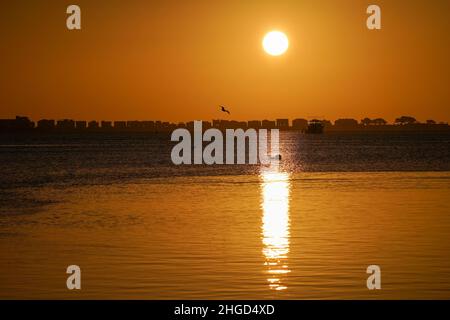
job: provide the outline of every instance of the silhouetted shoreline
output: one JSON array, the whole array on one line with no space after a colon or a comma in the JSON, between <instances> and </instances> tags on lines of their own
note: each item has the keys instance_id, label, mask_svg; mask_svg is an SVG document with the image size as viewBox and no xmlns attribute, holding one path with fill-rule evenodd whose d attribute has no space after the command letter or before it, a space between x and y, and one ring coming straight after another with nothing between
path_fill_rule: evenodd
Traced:
<instances>
[{"instance_id":1,"label":"silhouetted shoreline","mask_svg":"<svg viewBox=\"0 0 450 320\"><path fill-rule=\"evenodd\" d=\"M360 133L423 132L450 132L450 126L446 123L438 123L430 119L425 123L421 123L412 117L402 116L391 124L380 118L372 120L367 118L363 119L359 122L354 119L338 119L333 123L328 120L322 120L314 119L309 121L305 119L295 119L291 121L287 119L265 120L236 121L232 120L222 120L202 121L202 126L203 130L214 128L221 130L232 129L278 129L284 131L290 131L307 132L309 126L313 123L320 123L323 127L325 133L341 132ZM90 121L66 119L59 120L47 119L43 119L36 122L31 121L28 117L17 116L15 119L0 119L0 133L28 132L31 133L92 133L99 132L108 133L119 132L123 133L130 132L168 133L178 128L185 128L192 131L194 127L194 121L174 123L156 120L157 121Z\"/></svg>"}]
</instances>

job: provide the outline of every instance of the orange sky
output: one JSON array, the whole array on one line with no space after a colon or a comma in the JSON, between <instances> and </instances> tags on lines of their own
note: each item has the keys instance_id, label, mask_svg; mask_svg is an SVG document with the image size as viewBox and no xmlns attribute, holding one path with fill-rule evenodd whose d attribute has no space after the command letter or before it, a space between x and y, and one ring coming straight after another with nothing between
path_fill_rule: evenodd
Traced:
<instances>
[{"instance_id":1,"label":"orange sky","mask_svg":"<svg viewBox=\"0 0 450 320\"><path fill-rule=\"evenodd\" d=\"M216 105L226 104L232 112L231 118L238 120L309 117L341 118L385 117L389 122L399 115L414 115L421 121L431 118L441 121L450 121L450 44L449 1L402 0L390 1L344 1L326 0L304 1L264 1L130 1L106 0L65 2L33 0L2 5L0 16L2 70L0 74L0 118L9 118L17 114L30 116L34 121L42 118L105 119L109 120L158 119L172 121L223 118ZM273 29L283 30L288 36L291 44L288 52L280 57L271 57L263 52L261 45L263 35ZM72 3L80 5L82 12L82 31L70 31L65 28L66 6ZM378 4L382 10L382 31L370 31L365 27L366 9L369 4Z\"/></svg>"}]
</instances>

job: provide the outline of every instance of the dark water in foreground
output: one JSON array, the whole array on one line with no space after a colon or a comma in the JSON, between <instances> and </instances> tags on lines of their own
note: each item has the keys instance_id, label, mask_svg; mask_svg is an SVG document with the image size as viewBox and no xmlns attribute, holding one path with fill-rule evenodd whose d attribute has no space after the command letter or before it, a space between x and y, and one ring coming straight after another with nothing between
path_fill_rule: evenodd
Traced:
<instances>
[{"instance_id":1,"label":"dark water in foreground","mask_svg":"<svg viewBox=\"0 0 450 320\"><path fill-rule=\"evenodd\" d=\"M171 164L168 137L142 134L122 135L0 137L0 298L246 298L278 298L282 299L327 298L450 298L450 135L335 135L307 136L286 132L281 139L282 166L277 172L258 166L175 166ZM66 266L78 264L82 270L82 291L76 292L66 290ZM374 292L366 289L366 267L372 264L380 265L382 273L382 290Z\"/></svg>"}]
</instances>

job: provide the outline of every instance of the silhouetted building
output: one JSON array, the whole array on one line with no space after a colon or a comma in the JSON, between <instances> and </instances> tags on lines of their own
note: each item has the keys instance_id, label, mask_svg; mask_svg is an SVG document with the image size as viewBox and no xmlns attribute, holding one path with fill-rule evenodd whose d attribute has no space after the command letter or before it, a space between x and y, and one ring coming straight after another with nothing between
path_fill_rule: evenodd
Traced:
<instances>
[{"instance_id":1,"label":"silhouetted building","mask_svg":"<svg viewBox=\"0 0 450 320\"><path fill-rule=\"evenodd\" d=\"M220 129L222 130L231 129L232 127L231 121L227 120L221 120L220 123Z\"/></svg>"},{"instance_id":2,"label":"silhouetted building","mask_svg":"<svg viewBox=\"0 0 450 320\"><path fill-rule=\"evenodd\" d=\"M324 131L324 125L323 121L316 119L314 119L310 121L306 130L305 133L310 134L322 134Z\"/></svg>"},{"instance_id":3,"label":"silhouetted building","mask_svg":"<svg viewBox=\"0 0 450 320\"><path fill-rule=\"evenodd\" d=\"M83 130L87 128L87 122L85 121L76 121L75 124L77 130Z\"/></svg>"},{"instance_id":4,"label":"silhouetted building","mask_svg":"<svg viewBox=\"0 0 450 320\"><path fill-rule=\"evenodd\" d=\"M127 125L126 121L115 121L114 124L114 129L117 130L123 130L127 129Z\"/></svg>"},{"instance_id":5,"label":"silhouetted building","mask_svg":"<svg viewBox=\"0 0 450 320\"><path fill-rule=\"evenodd\" d=\"M261 126L262 124L262 128L267 129L272 129L276 128L276 122L271 120L263 120Z\"/></svg>"},{"instance_id":6,"label":"silhouetted building","mask_svg":"<svg viewBox=\"0 0 450 320\"><path fill-rule=\"evenodd\" d=\"M57 129L60 130L74 130L75 128L75 121L70 119L64 119L62 120L58 120L56 126Z\"/></svg>"},{"instance_id":7,"label":"silhouetted building","mask_svg":"<svg viewBox=\"0 0 450 320\"><path fill-rule=\"evenodd\" d=\"M341 128L345 128L354 129L358 127L358 121L354 119L339 119L335 121L335 126Z\"/></svg>"},{"instance_id":8,"label":"silhouetted building","mask_svg":"<svg viewBox=\"0 0 450 320\"><path fill-rule=\"evenodd\" d=\"M172 123L169 123L169 132L170 132L174 131L177 127L176 124Z\"/></svg>"},{"instance_id":9,"label":"silhouetted building","mask_svg":"<svg viewBox=\"0 0 450 320\"><path fill-rule=\"evenodd\" d=\"M276 121L276 125L278 129L282 130L286 130L289 129L289 120L287 119L277 119Z\"/></svg>"},{"instance_id":10,"label":"silhouetted building","mask_svg":"<svg viewBox=\"0 0 450 320\"><path fill-rule=\"evenodd\" d=\"M47 130L51 130L55 129L55 120L42 119L37 122L37 127L38 129Z\"/></svg>"},{"instance_id":11,"label":"silhouetted building","mask_svg":"<svg viewBox=\"0 0 450 320\"><path fill-rule=\"evenodd\" d=\"M142 127L142 123L139 121L127 121L127 128L130 130L135 131L139 131Z\"/></svg>"},{"instance_id":12,"label":"silhouetted building","mask_svg":"<svg viewBox=\"0 0 450 320\"><path fill-rule=\"evenodd\" d=\"M203 121L202 124L202 126L203 130L207 130L211 128L212 128L212 126L211 122L207 121Z\"/></svg>"},{"instance_id":13,"label":"silhouetted building","mask_svg":"<svg viewBox=\"0 0 450 320\"><path fill-rule=\"evenodd\" d=\"M22 131L31 130L35 127L34 122L30 121L28 117L16 116L16 118L14 119L0 119L0 131Z\"/></svg>"},{"instance_id":14,"label":"silhouetted building","mask_svg":"<svg viewBox=\"0 0 450 320\"><path fill-rule=\"evenodd\" d=\"M96 121L92 121L88 122L88 129L90 129L94 130L99 128L99 123Z\"/></svg>"},{"instance_id":15,"label":"silhouetted building","mask_svg":"<svg viewBox=\"0 0 450 320\"><path fill-rule=\"evenodd\" d=\"M156 121L155 124L155 131L158 132L162 132L162 122L160 121Z\"/></svg>"},{"instance_id":16,"label":"silhouetted building","mask_svg":"<svg viewBox=\"0 0 450 320\"><path fill-rule=\"evenodd\" d=\"M194 121L190 121L186 123L186 127L189 131L193 131L194 129Z\"/></svg>"},{"instance_id":17,"label":"silhouetted building","mask_svg":"<svg viewBox=\"0 0 450 320\"><path fill-rule=\"evenodd\" d=\"M292 129L296 130L300 130L302 131L307 129L308 125L308 121L305 119L294 119L292 122Z\"/></svg>"},{"instance_id":18,"label":"silhouetted building","mask_svg":"<svg viewBox=\"0 0 450 320\"><path fill-rule=\"evenodd\" d=\"M142 121L142 128L144 131L148 131L151 132L155 131L155 122L153 121Z\"/></svg>"},{"instance_id":19,"label":"silhouetted building","mask_svg":"<svg viewBox=\"0 0 450 320\"><path fill-rule=\"evenodd\" d=\"M101 127L103 130L107 130L112 129L112 122L110 121L101 121Z\"/></svg>"},{"instance_id":20,"label":"silhouetted building","mask_svg":"<svg viewBox=\"0 0 450 320\"><path fill-rule=\"evenodd\" d=\"M239 121L238 124L238 128L240 128L244 130L248 129L247 128L247 122L243 121Z\"/></svg>"},{"instance_id":21,"label":"silhouetted building","mask_svg":"<svg viewBox=\"0 0 450 320\"><path fill-rule=\"evenodd\" d=\"M202 121L202 128L204 131L210 128L216 128L222 131L229 129L272 129L277 128L281 130L293 129L308 133L335 132L343 131L380 132L449 132L450 128L447 123L441 122L437 123L433 120L428 120L424 123L419 122L413 117L403 116L396 119L395 124L388 124L384 119L380 118L373 119L367 118L362 119L359 124L355 119L340 119L336 120L334 126L330 121L314 119L310 121L301 118L292 120L292 126L289 128L289 119L265 120L252 120L248 121L222 120L216 119L211 122L207 121ZM177 128L186 128L190 130L194 130L194 120L186 123L181 122L177 124L159 121L115 121L113 126L113 122L109 121L101 121L101 127L97 121L91 121L87 124L86 121L76 121L69 119L57 120L42 119L37 122L36 130L40 131L71 132L74 130L81 131L85 130L89 132L119 132L123 131L130 132L171 132ZM35 123L31 121L26 117L17 116L15 119L0 119L0 131L4 132L13 131L32 131L35 127Z\"/></svg>"},{"instance_id":22,"label":"silhouetted building","mask_svg":"<svg viewBox=\"0 0 450 320\"><path fill-rule=\"evenodd\" d=\"M321 120L322 123L325 131L332 128L333 125L331 121L327 120Z\"/></svg>"},{"instance_id":23,"label":"silhouetted building","mask_svg":"<svg viewBox=\"0 0 450 320\"><path fill-rule=\"evenodd\" d=\"M34 122L30 121L28 117L20 116L16 116L15 121L16 124L18 128L22 129L33 129L35 126Z\"/></svg>"},{"instance_id":24,"label":"silhouetted building","mask_svg":"<svg viewBox=\"0 0 450 320\"><path fill-rule=\"evenodd\" d=\"M197 121L201 121L202 123L202 130L204 131L209 129L212 128L218 129L222 131L231 128L232 126L237 124L237 121L221 120L212 120L212 122L203 120L195 120ZM185 123L185 127L189 130L192 131L194 128L194 121L190 121ZM179 123L178 126L183 125L183 123Z\"/></svg>"},{"instance_id":25,"label":"silhouetted building","mask_svg":"<svg viewBox=\"0 0 450 320\"><path fill-rule=\"evenodd\" d=\"M228 129L229 129L234 125L228 120L213 120L212 125L213 128L216 128L222 131Z\"/></svg>"},{"instance_id":26,"label":"silhouetted building","mask_svg":"<svg viewBox=\"0 0 450 320\"><path fill-rule=\"evenodd\" d=\"M257 120L251 120L253 121L248 121L247 127L250 128L257 129L261 128L261 121Z\"/></svg>"},{"instance_id":27,"label":"silhouetted building","mask_svg":"<svg viewBox=\"0 0 450 320\"><path fill-rule=\"evenodd\" d=\"M170 131L170 123L168 122L163 122L162 125L162 130L163 132L167 132Z\"/></svg>"}]
</instances>

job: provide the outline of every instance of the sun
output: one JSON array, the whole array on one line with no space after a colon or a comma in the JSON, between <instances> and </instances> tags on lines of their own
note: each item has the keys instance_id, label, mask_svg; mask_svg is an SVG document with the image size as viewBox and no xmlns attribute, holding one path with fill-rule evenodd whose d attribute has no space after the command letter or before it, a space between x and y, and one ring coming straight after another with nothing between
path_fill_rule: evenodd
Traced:
<instances>
[{"instance_id":1,"label":"sun","mask_svg":"<svg viewBox=\"0 0 450 320\"><path fill-rule=\"evenodd\" d=\"M267 54L274 56L278 56L284 54L287 50L289 46L289 41L287 37L283 32L277 31L271 31L264 36L262 43L264 49Z\"/></svg>"}]
</instances>

